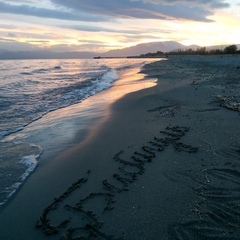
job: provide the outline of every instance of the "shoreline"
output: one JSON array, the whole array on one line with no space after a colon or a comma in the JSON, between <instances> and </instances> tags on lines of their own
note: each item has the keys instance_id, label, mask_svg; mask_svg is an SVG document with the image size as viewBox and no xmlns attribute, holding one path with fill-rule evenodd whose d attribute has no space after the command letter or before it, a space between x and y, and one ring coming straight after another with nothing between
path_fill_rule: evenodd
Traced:
<instances>
[{"instance_id":1,"label":"shoreline","mask_svg":"<svg viewBox=\"0 0 240 240\"><path fill-rule=\"evenodd\" d=\"M50 162L46 168L41 167L22 188L13 201L0 213L0 223L3 229L0 233L0 237L12 239L58 239L69 234L69 238L78 236L89 237L93 233L105 239L160 239L180 239L187 233L189 237L203 239L211 234L216 237L225 236L230 239L238 239L239 207L237 200L240 174L239 155L239 128L238 124L239 112L227 109L231 101L227 100L233 93L236 101L239 72L236 68L240 63L229 60L229 64L219 58L209 59L198 57L189 58L173 58L163 62L156 62L145 66L144 72L151 78L158 78L158 86L128 94L113 103L105 121L91 128L89 138ZM50 221L50 226L40 218L44 211ZM60 232L48 237L44 233L53 231L52 226ZM55 227L66 221L65 226ZM38 230L34 226L38 219ZM78 229L66 231L72 227Z\"/></svg>"},{"instance_id":2,"label":"shoreline","mask_svg":"<svg viewBox=\"0 0 240 240\"><path fill-rule=\"evenodd\" d=\"M26 160L27 150L20 152L21 146L27 149L30 148L28 155L34 155L33 146L37 146L42 153L40 159L38 155L38 161L35 160L29 161L29 168L23 164L22 168L27 168L25 172L33 171L32 164L37 166L48 163L51 159L74 146L85 139L88 134L88 129L90 128L100 121L109 114L106 107L126 93L155 85L155 80L146 80L143 74L138 73L140 70L138 66L130 69L119 71L119 79L113 84L115 91L108 90L91 97L80 103L75 104L65 108L61 108L55 111L51 112L34 122L30 124L20 131L6 137L4 141L10 143L7 150L3 141L2 151L6 153L2 160L3 162L8 160L9 152L13 152L11 159L16 162L9 162L8 166L19 162L19 155ZM2 205L4 205L24 181L20 176L19 182L17 177L10 179L12 175L8 174L9 178L13 183L10 187L6 185L5 189L10 193L8 194L2 191L2 196L0 196L4 201ZM19 151L14 150L14 146L18 146ZM22 152L26 152L24 156Z\"/></svg>"}]
</instances>

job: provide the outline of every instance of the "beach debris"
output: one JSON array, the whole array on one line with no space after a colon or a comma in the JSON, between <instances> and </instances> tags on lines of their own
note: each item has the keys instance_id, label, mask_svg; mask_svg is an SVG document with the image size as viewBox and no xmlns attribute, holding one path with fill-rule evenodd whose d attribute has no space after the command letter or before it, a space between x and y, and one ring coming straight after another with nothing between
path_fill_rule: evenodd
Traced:
<instances>
[{"instance_id":1,"label":"beach debris","mask_svg":"<svg viewBox=\"0 0 240 240\"><path fill-rule=\"evenodd\" d=\"M155 112L159 113L159 116L162 117L174 117L177 112L178 112L180 107L179 106L175 106L167 105L166 106L162 106L152 109L146 110L149 112Z\"/></svg>"},{"instance_id":2,"label":"beach debris","mask_svg":"<svg viewBox=\"0 0 240 240\"><path fill-rule=\"evenodd\" d=\"M196 80L193 80L191 84L191 85L195 85L196 84Z\"/></svg>"},{"instance_id":3,"label":"beach debris","mask_svg":"<svg viewBox=\"0 0 240 240\"><path fill-rule=\"evenodd\" d=\"M136 212L136 209L133 205L133 209L134 211L132 213L133 216Z\"/></svg>"},{"instance_id":4,"label":"beach debris","mask_svg":"<svg viewBox=\"0 0 240 240\"><path fill-rule=\"evenodd\" d=\"M219 95L216 96L216 97L219 103L219 105L228 109L235 111L240 111L240 96L232 96L226 97Z\"/></svg>"}]
</instances>

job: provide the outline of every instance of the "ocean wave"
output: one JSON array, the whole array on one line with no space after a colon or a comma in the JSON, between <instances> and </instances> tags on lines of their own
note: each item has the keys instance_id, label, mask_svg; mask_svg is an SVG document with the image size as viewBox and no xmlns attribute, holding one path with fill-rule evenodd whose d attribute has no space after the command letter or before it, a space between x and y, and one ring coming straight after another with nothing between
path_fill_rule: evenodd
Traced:
<instances>
[{"instance_id":1,"label":"ocean wave","mask_svg":"<svg viewBox=\"0 0 240 240\"><path fill-rule=\"evenodd\" d=\"M52 70L57 70L62 68L59 66L57 66L53 68L49 68L43 69L45 68L37 69L36 69L30 72L20 72L21 75L28 75L41 74L46 73Z\"/></svg>"},{"instance_id":2,"label":"ocean wave","mask_svg":"<svg viewBox=\"0 0 240 240\"><path fill-rule=\"evenodd\" d=\"M103 90L104 90L111 87L113 82L117 80L118 78L119 80L119 76L116 70L111 68L112 69L110 69L106 72L104 73L102 77L98 82L98 86L100 91Z\"/></svg>"},{"instance_id":3,"label":"ocean wave","mask_svg":"<svg viewBox=\"0 0 240 240\"><path fill-rule=\"evenodd\" d=\"M1 138L2 137L10 135L10 133L11 132L7 131L3 130L5 131L0 131L0 140Z\"/></svg>"},{"instance_id":4,"label":"ocean wave","mask_svg":"<svg viewBox=\"0 0 240 240\"><path fill-rule=\"evenodd\" d=\"M26 127L33 122L38 120L44 116L42 115L39 116L34 117L28 122L23 123L21 126L20 126L16 128L9 130L4 130L0 131L0 140L5 139L3 138L10 135L21 131Z\"/></svg>"},{"instance_id":5,"label":"ocean wave","mask_svg":"<svg viewBox=\"0 0 240 240\"><path fill-rule=\"evenodd\" d=\"M54 70L58 70L62 69L61 66L57 66L53 67Z\"/></svg>"},{"instance_id":6,"label":"ocean wave","mask_svg":"<svg viewBox=\"0 0 240 240\"><path fill-rule=\"evenodd\" d=\"M22 89L22 95L20 98L16 98L16 94L12 93L12 102L15 110L9 115L10 108L9 107L2 111L2 120L6 116L5 124L0 129L0 139L1 139L7 136L23 130L27 126L33 122L41 118L49 112L81 102L87 98L99 92L111 87L113 82L119 78L117 71L112 68L107 68L107 70L99 72L84 73L86 77L76 81L68 82L68 84L64 83L60 85L55 84L54 88L46 88L46 90L41 92L41 94L31 93L32 88L34 88L32 91L36 91L36 87L40 86L43 90L44 85L38 80L27 79L27 80L9 84L8 88L11 87L16 90L20 88ZM6 121L13 121L13 123L7 127ZM28 86L30 89L28 92L25 90ZM25 91L27 94L23 95Z\"/></svg>"},{"instance_id":7,"label":"ocean wave","mask_svg":"<svg viewBox=\"0 0 240 240\"><path fill-rule=\"evenodd\" d=\"M1 168L0 178L1 182L0 189L0 206L7 202L8 200L17 190L25 181L29 175L33 172L37 165L37 160L40 156L42 152L41 147L33 144L22 143L4 142L0 142L0 148L2 155L0 160Z\"/></svg>"},{"instance_id":8,"label":"ocean wave","mask_svg":"<svg viewBox=\"0 0 240 240\"><path fill-rule=\"evenodd\" d=\"M131 62L133 63L128 62L128 64L123 65L116 68L116 70L120 71L134 68L142 68L145 64L147 62Z\"/></svg>"},{"instance_id":9,"label":"ocean wave","mask_svg":"<svg viewBox=\"0 0 240 240\"><path fill-rule=\"evenodd\" d=\"M39 155L31 155L29 156L25 156L22 158L20 162L27 167L27 168L24 174L21 175L20 178L22 182L29 176L31 172L33 172L37 165L37 157L38 159Z\"/></svg>"},{"instance_id":10,"label":"ocean wave","mask_svg":"<svg viewBox=\"0 0 240 240\"><path fill-rule=\"evenodd\" d=\"M19 74L26 75L32 75L32 73L30 72L22 72Z\"/></svg>"},{"instance_id":11,"label":"ocean wave","mask_svg":"<svg viewBox=\"0 0 240 240\"><path fill-rule=\"evenodd\" d=\"M3 86L0 92L3 97L1 103L0 139L20 131L33 122L38 120L48 113L80 102L91 96L112 86L113 82L119 78L118 73L129 68L138 68L144 65L142 60L111 59L111 61L107 60L95 61L92 60L68 62L62 61L59 63L55 62L54 64L50 61L37 62L35 63L31 61L31 65L27 62L30 67L20 66L19 69L24 70L28 69L31 76L19 74L18 69L14 69L13 80Z\"/></svg>"},{"instance_id":12,"label":"ocean wave","mask_svg":"<svg viewBox=\"0 0 240 240\"><path fill-rule=\"evenodd\" d=\"M34 74L39 73L40 74L48 72L55 70L60 70L63 68L59 65L56 65L56 66L48 68L44 68L36 69L31 72L31 74Z\"/></svg>"},{"instance_id":13,"label":"ocean wave","mask_svg":"<svg viewBox=\"0 0 240 240\"><path fill-rule=\"evenodd\" d=\"M103 73L99 78L91 78L79 83L75 84L62 88L54 89L48 92L49 95L53 95L57 96L58 95L59 97L53 99L53 100L50 105L56 109L72 105L72 104L79 103L89 97L99 92L111 87L113 82L119 78L119 77L116 70L107 68L109 69Z\"/></svg>"},{"instance_id":14,"label":"ocean wave","mask_svg":"<svg viewBox=\"0 0 240 240\"><path fill-rule=\"evenodd\" d=\"M98 68L101 70L108 70L110 68L106 65L102 65Z\"/></svg>"},{"instance_id":15,"label":"ocean wave","mask_svg":"<svg viewBox=\"0 0 240 240\"><path fill-rule=\"evenodd\" d=\"M31 72L31 73L35 74L36 73L44 73L49 71L49 69L46 69L42 68L40 69L36 69Z\"/></svg>"}]
</instances>

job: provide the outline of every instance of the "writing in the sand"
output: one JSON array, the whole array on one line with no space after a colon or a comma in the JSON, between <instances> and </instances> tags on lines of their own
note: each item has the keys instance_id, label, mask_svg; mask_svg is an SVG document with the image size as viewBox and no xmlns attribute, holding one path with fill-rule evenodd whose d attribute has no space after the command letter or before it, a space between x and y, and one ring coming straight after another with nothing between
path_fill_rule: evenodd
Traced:
<instances>
[{"instance_id":1,"label":"writing in the sand","mask_svg":"<svg viewBox=\"0 0 240 240\"><path fill-rule=\"evenodd\" d=\"M44 209L42 214L36 224L36 228L41 229L44 234L51 236L55 235L62 240L91 239L100 239L98 238L109 240L120 239L124 239L124 235L117 238L104 232L101 230L104 223L99 220L102 214L105 214L114 209L115 203L114 197L124 191L128 191L130 184L137 180L137 177L144 174L146 166L151 163L158 154L170 145L177 151L183 151L191 153L197 152L198 148L183 143L179 141L190 129L186 127L174 126L172 127L167 127L164 131L160 131L161 137L155 137L144 145L139 150L134 152L129 159L123 159L124 150L122 150L113 156L114 159L118 165L118 172L114 173L111 178L103 180L101 184L101 188L99 192L92 192L84 197L81 196L80 188L86 185L90 177L91 171L88 170L87 177L81 178L75 182L60 196L54 199L52 203ZM102 210L94 208L94 201L101 201ZM92 209L88 208L92 205Z\"/></svg>"}]
</instances>

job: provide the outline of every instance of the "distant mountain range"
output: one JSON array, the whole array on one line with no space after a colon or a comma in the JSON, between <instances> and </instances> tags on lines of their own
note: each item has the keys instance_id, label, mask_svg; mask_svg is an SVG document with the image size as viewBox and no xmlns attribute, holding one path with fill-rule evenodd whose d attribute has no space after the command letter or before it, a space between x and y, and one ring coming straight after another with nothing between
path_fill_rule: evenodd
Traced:
<instances>
[{"instance_id":1,"label":"distant mountain range","mask_svg":"<svg viewBox=\"0 0 240 240\"><path fill-rule=\"evenodd\" d=\"M129 47L122 49L111 50L101 55L103 57L112 57L116 56L120 57L131 56L137 56L151 52L156 52L158 51L167 52L177 49L187 47L177 42L171 41L167 41L169 42L155 42L145 43L139 44L135 46Z\"/></svg>"},{"instance_id":2,"label":"distant mountain range","mask_svg":"<svg viewBox=\"0 0 240 240\"><path fill-rule=\"evenodd\" d=\"M63 53L48 51L18 51L14 52L6 51L0 51L0 59L4 60L17 59L81 59L92 58L97 55L99 55L97 53L89 52L61 52Z\"/></svg>"},{"instance_id":3,"label":"distant mountain range","mask_svg":"<svg viewBox=\"0 0 240 240\"><path fill-rule=\"evenodd\" d=\"M195 50L202 47L201 46L195 45L186 46L177 42L171 41L167 41L165 42L154 42L138 44L138 45L121 49L111 50L105 53L83 52L62 52L62 53L47 51L15 51L15 52L0 50L0 59L81 59L97 57L97 56L104 57L118 57L137 56L148 53L153 53L158 51L165 52L169 52L175 50L182 49L180 50L189 49ZM220 46L213 46L207 47L208 50L215 49L222 49L229 45L222 45ZM236 44L237 45L240 49L240 44Z\"/></svg>"},{"instance_id":4,"label":"distant mountain range","mask_svg":"<svg viewBox=\"0 0 240 240\"><path fill-rule=\"evenodd\" d=\"M172 41L168 41L166 42L155 42L145 43L139 44L135 46L129 47L122 49L111 50L101 55L103 57L112 57L116 56L119 57L134 56L138 56L142 54L158 52L157 51L165 52L169 52L173 50L180 49L184 49L189 48L196 49L200 47L196 45L186 46L177 42Z\"/></svg>"}]
</instances>

